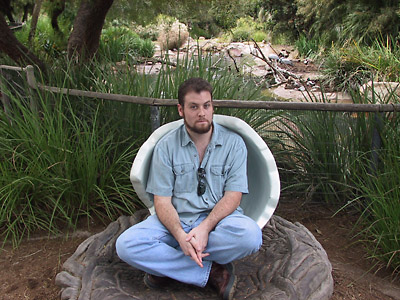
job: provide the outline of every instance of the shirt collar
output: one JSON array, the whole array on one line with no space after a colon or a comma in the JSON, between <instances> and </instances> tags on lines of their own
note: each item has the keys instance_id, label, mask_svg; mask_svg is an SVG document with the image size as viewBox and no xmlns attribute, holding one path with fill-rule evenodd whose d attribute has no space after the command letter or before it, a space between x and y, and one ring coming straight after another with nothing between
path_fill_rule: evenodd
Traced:
<instances>
[{"instance_id":1,"label":"shirt collar","mask_svg":"<svg viewBox=\"0 0 400 300\"><path fill-rule=\"evenodd\" d=\"M223 140L220 133L221 127L220 129L221 126L213 121L213 132L212 137L210 143L211 145L215 145L215 146L224 144L223 143ZM184 146L185 146L192 142L192 141L188 133L184 124L183 124L181 128L181 137L182 137L181 141L181 145Z\"/></svg>"}]
</instances>

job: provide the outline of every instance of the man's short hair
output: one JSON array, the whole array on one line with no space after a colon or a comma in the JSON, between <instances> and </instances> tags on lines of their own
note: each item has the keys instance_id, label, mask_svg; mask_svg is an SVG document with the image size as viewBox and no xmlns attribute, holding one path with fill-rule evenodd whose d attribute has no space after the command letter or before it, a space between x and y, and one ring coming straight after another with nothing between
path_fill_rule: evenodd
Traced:
<instances>
[{"instance_id":1,"label":"man's short hair","mask_svg":"<svg viewBox=\"0 0 400 300\"><path fill-rule=\"evenodd\" d=\"M195 77L196 78L192 78L188 79L181 84L178 90L178 101L181 106L184 106L184 97L190 92L194 92L199 93L203 91L208 91L211 95L212 99L212 95L213 89L210 83L204 79Z\"/></svg>"}]
</instances>

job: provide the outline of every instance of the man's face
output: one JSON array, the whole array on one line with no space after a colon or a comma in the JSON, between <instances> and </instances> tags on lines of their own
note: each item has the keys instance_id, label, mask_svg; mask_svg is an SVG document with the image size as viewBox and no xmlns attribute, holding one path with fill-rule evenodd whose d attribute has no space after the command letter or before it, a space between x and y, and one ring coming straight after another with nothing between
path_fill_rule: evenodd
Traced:
<instances>
[{"instance_id":1,"label":"man's face","mask_svg":"<svg viewBox=\"0 0 400 300\"><path fill-rule=\"evenodd\" d=\"M198 93L191 91L185 95L184 100L184 106L178 105L178 111L180 116L183 117L186 126L188 130L196 133L201 134L209 132L212 126L213 112L214 112L212 102L211 94L207 91L202 91Z\"/></svg>"}]
</instances>

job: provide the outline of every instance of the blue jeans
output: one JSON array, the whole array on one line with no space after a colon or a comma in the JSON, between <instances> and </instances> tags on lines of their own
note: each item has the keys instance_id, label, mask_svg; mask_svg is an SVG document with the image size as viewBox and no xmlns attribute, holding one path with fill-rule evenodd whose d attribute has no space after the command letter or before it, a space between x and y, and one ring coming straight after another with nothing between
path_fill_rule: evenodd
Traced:
<instances>
[{"instance_id":1,"label":"blue jeans","mask_svg":"<svg viewBox=\"0 0 400 300\"><path fill-rule=\"evenodd\" d=\"M118 256L125 262L134 267L156 276L165 276L189 284L204 287L207 283L212 263L225 264L244 257L258 251L262 243L262 232L254 220L236 211L226 217L218 223L214 230L210 232L206 252L211 254L203 259L203 268L197 265L189 256L185 256L179 246L179 244L159 220L156 215L149 216L147 219L131 227L121 234L116 243L116 248ZM207 215L203 213L191 227L181 222L184 231L188 232L197 226L204 220Z\"/></svg>"}]
</instances>

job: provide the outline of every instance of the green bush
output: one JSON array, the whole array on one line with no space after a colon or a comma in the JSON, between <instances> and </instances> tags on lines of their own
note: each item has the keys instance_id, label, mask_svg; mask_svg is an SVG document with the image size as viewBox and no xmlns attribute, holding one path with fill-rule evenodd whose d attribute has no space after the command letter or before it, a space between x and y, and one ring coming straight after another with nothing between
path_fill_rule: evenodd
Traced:
<instances>
[{"instance_id":1,"label":"green bush","mask_svg":"<svg viewBox=\"0 0 400 300\"><path fill-rule=\"evenodd\" d=\"M232 39L233 42L242 42L249 41L250 39L250 34L251 34L248 29L244 28L237 28L232 31L233 32Z\"/></svg>"},{"instance_id":2,"label":"green bush","mask_svg":"<svg viewBox=\"0 0 400 300\"><path fill-rule=\"evenodd\" d=\"M304 35L301 35L297 41L296 40L295 45L298 51L300 56L306 58L311 58L316 56L319 52L319 41L315 39L311 39Z\"/></svg>"},{"instance_id":3,"label":"green bush","mask_svg":"<svg viewBox=\"0 0 400 300\"><path fill-rule=\"evenodd\" d=\"M212 36L212 34L208 31L196 25L194 25L190 31L190 36L195 39L199 39L197 38L203 37L207 39L210 39Z\"/></svg>"},{"instance_id":4,"label":"green bush","mask_svg":"<svg viewBox=\"0 0 400 300\"><path fill-rule=\"evenodd\" d=\"M53 61L66 53L67 43L67 39L63 34L55 33L52 29L49 17L45 16L41 16L38 20L36 31L35 35L30 44L28 40L30 29L30 21L28 21L22 29L15 32L15 35L19 41L30 49L34 53L39 57L44 60L51 64Z\"/></svg>"},{"instance_id":5,"label":"green bush","mask_svg":"<svg viewBox=\"0 0 400 300\"><path fill-rule=\"evenodd\" d=\"M332 47L329 51L323 58L322 66L323 79L324 83L332 88L335 88L341 90L350 90L357 87L373 76L368 68L369 67L360 63L357 57L346 55L348 49Z\"/></svg>"},{"instance_id":6,"label":"green bush","mask_svg":"<svg viewBox=\"0 0 400 300\"><path fill-rule=\"evenodd\" d=\"M157 26L157 24L153 24L153 23L146 26L142 26L137 24L133 24L129 27L143 39L145 40L149 40L156 41L158 37L159 33L159 31Z\"/></svg>"},{"instance_id":7,"label":"green bush","mask_svg":"<svg viewBox=\"0 0 400 300\"><path fill-rule=\"evenodd\" d=\"M352 88L358 88L358 86L372 79L375 81L389 81L400 82L400 48L394 39L376 39L372 46L361 46L354 41L348 41L344 47L333 46L323 57L322 71L324 75L324 80L333 87L338 87L344 90L348 90Z\"/></svg>"},{"instance_id":8,"label":"green bush","mask_svg":"<svg viewBox=\"0 0 400 300\"><path fill-rule=\"evenodd\" d=\"M400 242L398 238L400 227L400 191L399 187L400 177L400 125L395 113L380 114L362 113L353 114L340 112L315 112L283 112L275 118L279 144L273 152L280 169L283 192L293 196L297 194L307 201L325 201L348 208L350 206L358 209L360 217L356 227L357 237L367 246L372 258L377 259L396 272L400 271ZM368 94L353 91L353 101L361 103L370 103L374 101ZM399 98L393 93L386 102L399 103ZM376 141L379 133L380 143Z\"/></svg>"},{"instance_id":9,"label":"green bush","mask_svg":"<svg viewBox=\"0 0 400 300\"><path fill-rule=\"evenodd\" d=\"M117 27L112 26L105 29L103 29L99 49L99 57L110 58L114 62L119 62L125 60L135 60L141 57L151 58L154 54L154 45L150 39L144 40L139 37L139 35L128 28L123 26Z\"/></svg>"},{"instance_id":10,"label":"green bush","mask_svg":"<svg viewBox=\"0 0 400 300\"><path fill-rule=\"evenodd\" d=\"M239 19L238 18L236 27L232 29L231 34L232 32L232 41L237 42L249 41L251 37L255 34L257 35L255 36L260 36L262 27L260 23L255 22L251 17L243 17Z\"/></svg>"},{"instance_id":11,"label":"green bush","mask_svg":"<svg viewBox=\"0 0 400 300\"><path fill-rule=\"evenodd\" d=\"M267 41L269 39L268 34L263 31L259 31L259 30L252 33L251 37L254 41L258 42Z\"/></svg>"}]
</instances>

